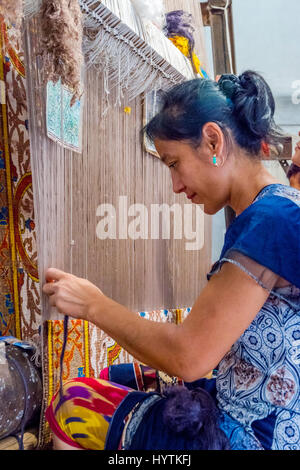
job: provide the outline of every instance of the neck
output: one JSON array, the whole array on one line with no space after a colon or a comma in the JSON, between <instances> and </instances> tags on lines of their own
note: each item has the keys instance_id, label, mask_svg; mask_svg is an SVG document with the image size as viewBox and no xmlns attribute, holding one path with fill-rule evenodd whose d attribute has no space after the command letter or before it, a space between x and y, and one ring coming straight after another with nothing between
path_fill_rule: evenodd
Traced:
<instances>
[{"instance_id":1,"label":"neck","mask_svg":"<svg viewBox=\"0 0 300 470\"><path fill-rule=\"evenodd\" d=\"M233 178L231 186L230 199L228 204L235 212L238 217L253 201L259 192L266 186L270 184L277 184L281 182L269 173L261 162L253 162L247 158L245 165L238 170ZM245 179L245 173L247 176Z\"/></svg>"}]
</instances>

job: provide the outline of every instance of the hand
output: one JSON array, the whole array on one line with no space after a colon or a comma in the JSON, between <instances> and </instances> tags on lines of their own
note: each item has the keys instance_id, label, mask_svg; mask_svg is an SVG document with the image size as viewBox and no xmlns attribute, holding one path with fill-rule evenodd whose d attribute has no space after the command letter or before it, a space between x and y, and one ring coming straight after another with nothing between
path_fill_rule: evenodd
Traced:
<instances>
[{"instance_id":1,"label":"hand","mask_svg":"<svg viewBox=\"0 0 300 470\"><path fill-rule=\"evenodd\" d=\"M300 167L300 141L296 143L295 152L293 156L292 157L292 163ZM299 135L300 137L300 133L299 131Z\"/></svg>"},{"instance_id":2,"label":"hand","mask_svg":"<svg viewBox=\"0 0 300 470\"><path fill-rule=\"evenodd\" d=\"M46 283L43 287L43 292L49 296L49 301L51 306L55 306L60 313L76 318L87 320L89 319L89 311L93 305L101 303L105 297L103 293L93 284L87 280L75 276L57 269L51 268L46 271Z\"/></svg>"}]
</instances>

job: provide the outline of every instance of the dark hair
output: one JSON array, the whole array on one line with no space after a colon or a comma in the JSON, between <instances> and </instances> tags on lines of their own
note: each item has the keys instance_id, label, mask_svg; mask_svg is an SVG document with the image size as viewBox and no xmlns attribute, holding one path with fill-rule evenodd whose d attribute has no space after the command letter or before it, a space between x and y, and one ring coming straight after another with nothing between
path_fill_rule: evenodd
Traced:
<instances>
[{"instance_id":1,"label":"dark hair","mask_svg":"<svg viewBox=\"0 0 300 470\"><path fill-rule=\"evenodd\" d=\"M218 83L209 79L195 79L187 81L173 87L162 95L162 107L159 112L143 129L147 136L152 141L156 138L164 140L186 140L197 147L201 141L203 125L208 122L215 122L220 126L226 137L229 129L237 144L253 155L259 155L263 141L274 145L278 145L278 139L282 134L274 122L275 102L271 90L262 76L252 71L247 71L238 76L228 74L222 75Z\"/></svg>"},{"instance_id":2,"label":"dark hair","mask_svg":"<svg viewBox=\"0 0 300 470\"><path fill-rule=\"evenodd\" d=\"M300 167L294 164L291 164L288 171L287 176L288 180L289 179L293 176L299 173L300 173Z\"/></svg>"},{"instance_id":3,"label":"dark hair","mask_svg":"<svg viewBox=\"0 0 300 470\"><path fill-rule=\"evenodd\" d=\"M163 394L167 398L163 414L163 421L173 434L181 435L192 442L190 450L230 450L230 444L229 440L219 425L219 419L220 413L211 395L205 390L199 387L190 390L183 386L166 387Z\"/></svg>"}]
</instances>

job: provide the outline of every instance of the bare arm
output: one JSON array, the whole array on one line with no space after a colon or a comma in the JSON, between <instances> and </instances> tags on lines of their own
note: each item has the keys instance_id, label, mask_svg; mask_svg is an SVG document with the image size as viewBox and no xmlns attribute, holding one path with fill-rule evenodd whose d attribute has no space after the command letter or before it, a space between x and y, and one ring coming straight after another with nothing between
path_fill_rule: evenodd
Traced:
<instances>
[{"instance_id":1,"label":"bare arm","mask_svg":"<svg viewBox=\"0 0 300 470\"><path fill-rule=\"evenodd\" d=\"M236 266L225 262L220 272L214 275L202 291L185 321L180 325L150 321L139 316L106 296L90 282L55 269L48 270L47 277L58 282L45 284L43 291L50 296L50 302L62 313L90 321L104 331L138 360L152 367L180 377L187 381L193 381L203 376L217 364L250 324L266 301L269 293Z\"/></svg>"}]
</instances>

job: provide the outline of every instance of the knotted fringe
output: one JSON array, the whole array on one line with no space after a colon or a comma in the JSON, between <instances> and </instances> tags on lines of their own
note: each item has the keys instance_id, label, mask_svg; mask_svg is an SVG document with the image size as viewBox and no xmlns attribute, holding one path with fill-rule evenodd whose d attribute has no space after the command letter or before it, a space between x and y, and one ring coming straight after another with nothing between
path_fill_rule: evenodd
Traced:
<instances>
[{"instance_id":1,"label":"knotted fringe","mask_svg":"<svg viewBox=\"0 0 300 470\"><path fill-rule=\"evenodd\" d=\"M125 91L129 102L139 95L155 88L167 88L174 84L182 82L187 77L167 61L145 40L141 36L147 37L151 32L150 24L146 31L140 26L139 35L134 31L103 4L95 0L78 0L85 15L84 26L83 50L88 68L93 66L104 72L107 77L106 84L107 84L106 93L110 92L114 86L118 86L119 92L117 96L121 99ZM178 57L176 48L171 45L171 49L177 62ZM162 33L162 38L166 40L169 49L169 42ZM183 68L186 73L187 67L184 61ZM133 24L133 19L128 18L129 22ZM157 37L160 32L157 28ZM160 48L162 44L160 39Z\"/></svg>"}]
</instances>

